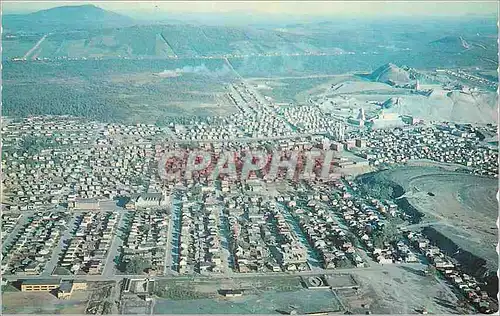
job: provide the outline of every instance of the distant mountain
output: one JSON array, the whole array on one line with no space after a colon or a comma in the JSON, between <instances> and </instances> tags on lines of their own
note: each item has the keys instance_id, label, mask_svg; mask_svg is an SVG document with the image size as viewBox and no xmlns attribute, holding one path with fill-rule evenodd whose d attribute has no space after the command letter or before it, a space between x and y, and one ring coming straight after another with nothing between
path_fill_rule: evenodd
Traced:
<instances>
[{"instance_id":1,"label":"distant mountain","mask_svg":"<svg viewBox=\"0 0 500 316\"><path fill-rule=\"evenodd\" d=\"M16 32L18 31L31 32L67 31L79 29L92 29L107 28L129 26L135 24L134 20L129 17L109 11L105 10L94 5L81 5L77 6L63 6L39 11L27 14L12 14L3 16L3 25L5 32Z\"/></svg>"},{"instance_id":2,"label":"distant mountain","mask_svg":"<svg viewBox=\"0 0 500 316\"><path fill-rule=\"evenodd\" d=\"M368 76L371 80L380 82L387 83L403 84L408 83L411 81L409 72L391 63L388 63L378 68Z\"/></svg>"}]
</instances>

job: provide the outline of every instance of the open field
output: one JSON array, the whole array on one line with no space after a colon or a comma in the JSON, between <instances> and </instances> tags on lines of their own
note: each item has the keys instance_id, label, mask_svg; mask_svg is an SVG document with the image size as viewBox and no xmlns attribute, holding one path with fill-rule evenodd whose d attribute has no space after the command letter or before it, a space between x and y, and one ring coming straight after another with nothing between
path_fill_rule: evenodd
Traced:
<instances>
[{"instance_id":1,"label":"open field","mask_svg":"<svg viewBox=\"0 0 500 316\"><path fill-rule=\"evenodd\" d=\"M57 298L55 291L49 292L22 292L16 287L10 286L9 289L2 293L2 313L7 314L33 314L37 315L44 314L90 314L101 311L106 311L103 313L117 313L116 305L113 303L118 299L119 289L114 282L88 282L88 290L74 290L71 295L71 298L66 300Z\"/></svg>"},{"instance_id":2,"label":"open field","mask_svg":"<svg viewBox=\"0 0 500 316\"><path fill-rule=\"evenodd\" d=\"M302 313L328 311L340 311L340 307L332 292L326 289L313 291L302 289L302 290L291 292L280 292L270 291L257 294L244 295L238 298L217 298L193 300L183 300L179 301L169 300L157 300L154 310L154 314L209 314L213 313L220 314L277 314L281 311L288 312L294 309Z\"/></svg>"},{"instance_id":3,"label":"open field","mask_svg":"<svg viewBox=\"0 0 500 316\"><path fill-rule=\"evenodd\" d=\"M163 288L167 289L161 297L156 299L154 314L203 314L218 313L223 314L230 313L275 314L279 311L290 311L295 308L298 312L336 311L341 309L340 305L331 291L327 289L311 291L304 288L299 277L273 277L267 278L232 278L216 280L208 280L204 282L191 282L189 286L175 281L161 281L156 284L157 290ZM243 297L229 298L224 298L217 292L222 289L243 289ZM346 280L341 282L348 283Z\"/></svg>"},{"instance_id":4,"label":"open field","mask_svg":"<svg viewBox=\"0 0 500 316\"><path fill-rule=\"evenodd\" d=\"M5 314L49 314L84 314L87 302L88 292L75 292L70 300L59 300L57 297L50 293L28 293L19 291L17 292L10 292L2 293L2 313Z\"/></svg>"},{"instance_id":5,"label":"open field","mask_svg":"<svg viewBox=\"0 0 500 316\"><path fill-rule=\"evenodd\" d=\"M2 38L2 57L5 59L9 59L18 57L22 57L36 44L39 39L39 36L18 36L11 38Z\"/></svg>"},{"instance_id":6,"label":"open field","mask_svg":"<svg viewBox=\"0 0 500 316\"><path fill-rule=\"evenodd\" d=\"M179 298L189 299L190 296L204 298L209 298L218 296L218 289L242 289L249 293L257 293L270 290L282 292L299 290L303 288L300 277L296 276L270 276L265 278L224 278L216 280L196 281L190 282L190 286L186 287L184 281L168 280L158 281L155 286L155 290L159 296L168 299L181 299ZM161 291L165 289L168 291Z\"/></svg>"},{"instance_id":7,"label":"open field","mask_svg":"<svg viewBox=\"0 0 500 316\"><path fill-rule=\"evenodd\" d=\"M361 285L357 293L350 290L338 290L339 295L352 312L356 314L362 314L366 309L361 304L368 305L372 313L377 314L415 314L419 309L426 308L430 313L441 314L449 314L458 313L455 307L457 299L455 295L447 285L437 280L432 276L423 276L423 270L427 267L423 265L419 268L413 268L394 265L384 265L384 271L377 273L365 271L360 271L353 274Z\"/></svg>"},{"instance_id":8,"label":"open field","mask_svg":"<svg viewBox=\"0 0 500 316\"><path fill-rule=\"evenodd\" d=\"M425 265L419 264L412 266L385 265L380 267L377 263L377 271L365 271L361 270L347 274L332 275L327 277L328 284L335 288L334 292L329 289L305 289L299 282L299 278L294 277L243 279L210 280L190 284L191 294L196 293L196 296L189 295L155 298L154 314L201 314L220 313L271 314L288 313L294 309L300 313L308 313L325 311L340 312L349 311L358 314L364 314L368 309L373 313L384 313L388 314L401 313L411 314L424 307L433 313L458 313L454 305L458 299L449 286L431 276L424 276ZM220 289L244 289L243 296L234 298L224 298L216 292ZM173 281L167 281L157 285L175 287L184 286Z\"/></svg>"},{"instance_id":9,"label":"open field","mask_svg":"<svg viewBox=\"0 0 500 316\"><path fill-rule=\"evenodd\" d=\"M151 312L151 307L154 314L208 314L212 313L223 314L233 313L256 314L271 314L288 313L295 309L298 313L308 313L329 311L342 313L348 311L358 314L362 314L369 310L373 313L415 313L417 309L425 307L432 313L458 313L454 306L457 299L450 286L431 275L424 276L425 265L419 264L409 265L377 265L369 270L361 269L347 273L334 274L326 277L328 284L335 289L305 289L297 276L214 279L200 280L189 282L174 279L157 281L156 287L165 287L177 290L168 292L175 295L167 297L156 295L153 304L137 299L122 297L120 311L124 314ZM87 309L106 304L112 308L117 297L117 287L111 288L103 283L92 284L91 291L74 293L70 301L59 300L50 293L35 293L9 292L3 293L3 313L27 313L36 314L49 313L82 314ZM243 289L243 297L224 298L217 292L222 289Z\"/></svg>"},{"instance_id":10,"label":"open field","mask_svg":"<svg viewBox=\"0 0 500 316\"><path fill-rule=\"evenodd\" d=\"M261 94L270 98L277 103L297 103L301 104L308 103L312 96L322 94L332 86L353 77L354 76L348 74L346 75L322 75L300 76L295 77L291 76L287 76L274 78L251 78L246 80L247 84L252 84Z\"/></svg>"}]
</instances>

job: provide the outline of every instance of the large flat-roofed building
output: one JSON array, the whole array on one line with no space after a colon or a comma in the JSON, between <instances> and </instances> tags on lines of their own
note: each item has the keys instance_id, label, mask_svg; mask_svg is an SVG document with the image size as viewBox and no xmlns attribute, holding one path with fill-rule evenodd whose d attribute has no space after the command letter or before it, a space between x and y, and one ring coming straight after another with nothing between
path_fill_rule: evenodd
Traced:
<instances>
[{"instance_id":1,"label":"large flat-roofed building","mask_svg":"<svg viewBox=\"0 0 500 316\"><path fill-rule=\"evenodd\" d=\"M24 292L48 292L53 290L59 288L60 284L60 280L52 280L35 279L31 280L26 280L22 282L21 287L21 291Z\"/></svg>"},{"instance_id":2,"label":"large flat-roofed building","mask_svg":"<svg viewBox=\"0 0 500 316\"><path fill-rule=\"evenodd\" d=\"M135 199L134 205L136 209L154 208L158 208L163 207L168 204L168 200L163 193L144 193L140 195Z\"/></svg>"},{"instance_id":3,"label":"large flat-roofed building","mask_svg":"<svg viewBox=\"0 0 500 316\"><path fill-rule=\"evenodd\" d=\"M76 199L73 203L73 207L74 209L91 210L99 210L100 208L99 204L99 200L92 198L83 198L81 199Z\"/></svg>"}]
</instances>

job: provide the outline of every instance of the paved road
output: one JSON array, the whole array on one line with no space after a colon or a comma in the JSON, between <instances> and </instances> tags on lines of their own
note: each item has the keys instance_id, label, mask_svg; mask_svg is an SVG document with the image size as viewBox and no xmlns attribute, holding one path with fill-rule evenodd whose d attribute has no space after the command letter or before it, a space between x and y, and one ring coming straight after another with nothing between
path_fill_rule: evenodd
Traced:
<instances>
[{"instance_id":1,"label":"paved road","mask_svg":"<svg viewBox=\"0 0 500 316\"><path fill-rule=\"evenodd\" d=\"M76 219L76 214L72 214L72 215L68 221L65 229L61 233L58 244L52 252L52 257L47 263L43 272L42 271L42 276L50 276L56 267L59 261L59 259L66 244L65 242L71 238L72 238L71 231Z\"/></svg>"},{"instance_id":2,"label":"paved road","mask_svg":"<svg viewBox=\"0 0 500 316\"><path fill-rule=\"evenodd\" d=\"M15 240L16 240L16 237L21 229L27 222L29 215L23 213L16 223L13 229L4 239L2 237L2 250L3 250ZM1 213L5 214L5 211Z\"/></svg>"},{"instance_id":3,"label":"paved road","mask_svg":"<svg viewBox=\"0 0 500 316\"><path fill-rule=\"evenodd\" d=\"M235 70L230 61L226 58L224 58L225 63L228 65L228 66L233 72L240 80L244 80L244 78Z\"/></svg>"},{"instance_id":4,"label":"paved road","mask_svg":"<svg viewBox=\"0 0 500 316\"><path fill-rule=\"evenodd\" d=\"M166 244L165 255L164 263L165 263L163 274L166 275L168 274L172 267L172 254L171 256L172 248L172 240L174 221L177 220L177 217L174 218L174 197L171 197L170 210L170 216L168 220L167 240Z\"/></svg>"},{"instance_id":5,"label":"paved road","mask_svg":"<svg viewBox=\"0 0 500 316\"><path fill-rule=\"evenodd\" d=\"M316 271L320 271L321 270L319 258L316 256L316 252L314 248L307 239L305 234L299 226L297 221L293 218L291 213L289 212L287 207L281 203L277 203L278 208L280 209L291 230L292 230L299 241L307 250L307 261L310 267Z\"/></svg>"},{"instance_id":6,"label":"paved road","mask_svg":"<svg viewBox=\"0 0 500 316\"><path fill-rule=\"evenodd\" d=\"M290 139L301 138L324 135L326 133L294 133L294 134L283 136L256 137L237 138L221 139L205 139L185 140L181 139L177 140L167 140L163 143L204 143L227 142L249 142L260 141L273 140Z\"/></svg>"},{"instance_id":7,"label":"paved road","mask_svg":"<svg viewBox=\"0 0 500 316\"><path fill-rule=\"evenodd\" d=\"M235 274L232 268L234 264L232 261L232 256L229 249L230 240L229 236L230 232L227 229L226 222L227 224L228 219L224 213L223 214L224 207L221 206L219 211L219 234L221 243L220 247L221 255L223 266L222 270L224 274L231 275Z\"/></svg>"},{"instance_id":8,"label":"paved road","mask_svg":"<svg viewBox=\"0 0 500 316\"><path fill-rule=\"evenodd\" d=\"M425 266L419 263L418 263L403 263L399 264L383 265L378 264L363 268L336 269L330 270L317 269L313 271L287 272L259 273L223 274L201 275L200 274L175 276L174 275L158 276L136 275L115 275L107 277L103 275L79 275L57 276L25 276L3 275L2 278L9 281L31 279L46 280L48 279L53 280L57 279L74 280L101 281L119 281L125 278L148 278L158 280L208 280L250 278L264 278L280 276L286 277L295 276L305 276L330 275L352 273L363 271L372 271L376 272L385 271L386 269L405 266L406 267L421 268Z\"/></svg>"},{"instance_id":9,"label":"paved road","mask_svg":"<svg viewBox=\"0 0 500 316\"><path fill-rule=\"evenodd\" d=\"M123 239L118 236L118 229L123 226L123 221L125 217L124 212L120 212L118 216L119 216L117 224L114 228L114 234L113 232L114 237L108 252L105 265L103 271L103 277L110 277L113 275L115 268L114 258L119 254L118 250L123 244Z\"/></svg>"}]
</instances>

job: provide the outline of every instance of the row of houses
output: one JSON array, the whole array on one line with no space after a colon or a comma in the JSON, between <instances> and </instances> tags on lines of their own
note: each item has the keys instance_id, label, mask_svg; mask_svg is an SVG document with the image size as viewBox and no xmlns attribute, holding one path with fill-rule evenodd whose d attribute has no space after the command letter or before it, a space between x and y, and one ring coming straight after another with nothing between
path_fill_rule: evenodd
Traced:
<instances>
[{"instance_id":1,"label":"row of houses","mask_svg":"<svg viewBox=\"0 0 500 316\"><path fill-rule=\"evenodd\" d=\"M498 310L498 304L495 299L490 297L485 289L485 283L479 281L473 276L461 271L455 260L444 253L440 248L436 246L427 238L421 233L407 232L406 237L414 248L418 250L422 255L425 255L435 268L440 271L446 280L451 284L467 299L469 303L476 307L480 312L485 313L494 312Z\"/></svg>"},{"instance_id":2,"label":"row of houses","mask_svg":"<svg viewBox=\"0 0 500 316\"><path fill-rule=\"evenodd\" d=\"M306 235L309 242L318 254L323 268L328 269L349 265L363 267L364 263L356 252L354 247L347 235L345 229L341 228L329 205L318 199L304 200L304 204L299 207L294 206L292 209L299 222L301 228Z\"/></svg>"},{"instance_id":3,"label":"row of houses","mask_svg":"<svg viewBox=\"0 0 500 316\"><path fill-rule=\"evenodd\" d=\"M59 243L61 233L66 227L68 216L62 213L56 212L37 212L27 218L26 223L24 223L11 239L10 244L4 245L2 261L2 274L28 275L37 275L43 272L54 251Z\"/></svg>"},{"instance_id":4,"label":"row of houses","mask_svg":"<svg viewBox=\"0 0 500 316\"><path fill-rule=\"evenodd\" d=\"M135 193L145 192L153 174L154 156L155 152L151 143L155 137L162 139L160 129L149 125L130 126L115 124L104 124L67 117L41 117L34 119L25 119L19 123L8 123L3 129L5 136L5 151L2 162L4 170L8 170L3 181L7 198L11 203L10 209L22 211L52 205L67 205L74 206L76 199L106 198L111 199L118 196L129 196ZM29 148L28 142L32 143Z\"/></svg>"},{"instance_id":5,"label":"row of houses","mask_svg":"<svg viewBox=\"0 0 500 316\"><path fill-rule=\"evenodd\" d=\"M446 125L437 125L439 126L421 127L409 130L394 129L392 130L374 130L366 133L362 136L366 138L366 149L359 150L358 154L367 159L374 165L378 165L384 163L403 163L409 160L418 159L426 159L441 162L458 164L471 168L473 173L482 175L486 175L496 177L498 172L498 150L485 145L481 143L475 133L466 132Z\"/></svg>"},{"instance_id":6,"label":"row of houses","mask_svg":"<svg viewBox=\"0 0 500 316\"><path fill-rule=\"evenodd\" d=\"M19 213L5 213L1 215L1 236L2 240L5 240L6 236L10 234L13 231L22 215Z\"/></svg>"},{"instance_id":7,"label":"row of houses","mask_svg":"<svg viewBox=\"0 0 500 316\"><path fill-rule=\"evenodd\" d=\"M281 265L283 270L288 271L296 271L305 270L309 268L307 264L309 258L308 256L307 249L303 242L300 241L298 236L289 220L293 220L294 219L285 217L286 209L281 208L279 204L272 203L268 215L267 220L271 225L271 230L276 238L276 244L275 260Z\"/></svg>"},{"instance_id":8,"label":"row of houses","mask_svg":"<svg viewBox=\"0 0 500 316\"><path fill-rule=\"evenodd\" d=\"M149 274L162 274L166 263L165 261L167 254L167 248L169 216L166 210L144 210L139 212L128 212L126 218L128 224L125 228L126 232L123 245L121 248L121 260L126 262L135 257L146 258L150 263Z\"/></svg>"},{"instance_id":9,"label":"row of houses","mask_svg":"<svg viewBox=\"0 0 500 316\"><path fill-rule=\"evenodd\" d=\"M287 122L278 115L270 102L261 96L250 87L243 83L239 85L235 84L231 85L229 90L228 96L231 102L233 102L240 111L228 117L214 117L209 120L200 118L192 120L183 124L176 124L170 127L176 139L185 140L229 141L235 139L247 137L260 138L292 135L294 132Z\"/></svg>"},{"instance_id":10,"label":"row of houses","mask_svg":"<svg viewBox=\"0 0 500 316\"><path fill-rule=\"evenodd\" d=\"M261 228L262 224L256 218L252 219L247 222L241 220L241 218L231 217L229 221L231 232L230 236L232 248L232 255L234 259L234 267L236 271L241 273L273 271L281 271L281 268L275 259L274 260L270 250L266 244L261 233Z\"/></svg>"},{"instance_id":11,"label":"row of houses","mask_svg":"<svg viewBox=\"0 0 500 316\"><path fill-rule=\"evenodd\" d=\"M344 128L332 123L332 117L327 116L318 106L304 105L302 106L286 107L280 111L286 120L288 122L295 126L300 133L321 134L329 134L334 136L337 135L335 138L338 140L342 140L342 134L338 135L340 129Z\"/></svg>"},{"instance_id":12,"label":"row of houses","mask_svg":"<svg viewBox=\"0 0 500 316\"><path fill-rule=\"evenodd\" d=\"M101 274L106 263L108 253L115 234L118 218L118 212L114 212L104 212L100 213L90 212L85 212L76 216L75 225L72 235L67 242L67 246L63 249L63 253L58 265L74 274L85 273L90 275Z\"/></svg>"},{"instance_id":13,"label":"row of houses","mask_svg":"<svg viewBox=\"0 0 500 316\"><path fill-rule=\"evenodd\" d=\"M198 203L183 203L180 212L181 221L180 228L179 252L178 269L178 273L187 273L195 271L199 273L204 272L209 272L218 273L222 271L221 242L219 234L220 226L219 212L216 208L206 207L202 204Z\"/></svg>"}]
</instances>

